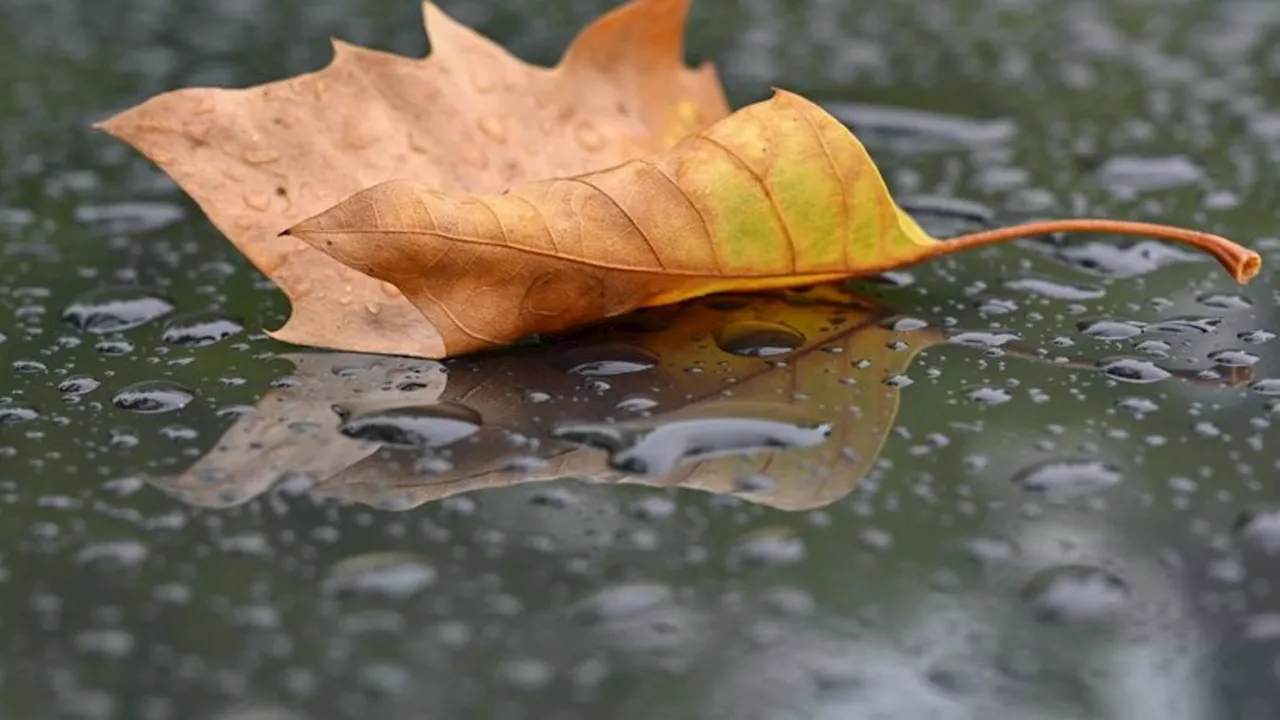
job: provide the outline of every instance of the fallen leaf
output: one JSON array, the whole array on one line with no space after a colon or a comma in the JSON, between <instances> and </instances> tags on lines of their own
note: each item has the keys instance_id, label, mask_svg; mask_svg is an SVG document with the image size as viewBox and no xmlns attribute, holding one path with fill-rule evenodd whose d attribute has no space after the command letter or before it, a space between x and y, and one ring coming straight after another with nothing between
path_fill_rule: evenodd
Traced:
<instances>
[{"instance_id":1,"label":"fallen leaf","mask_svg":"<svg viewBox=\"0 0 1280 720\"><path fill-rule=\"evenodd\" d=\"M1242 283L1258 272L1258 254L1211 234L1150 224L1086 219L1040 222L971 234L943 242L931 237L893 201L873 161L854 134L822 108L800 96L779 89L772 99L743 108L664 152L573 177L540 180L494 195L448 193L406 180L390 181L365 190L286 231L347 265L397 286L439 330L449 356L507 345L527 335L558 332L635 310L725 291L753 291L800 286L897 268L962 250L1030 235L1075 231L1152 235L1191 244L1214 255Z\"/></svg>"},{"instance_id":2,"label":"fallen leaf","mask_svg":"<svg viewBox=\"0 0 1280 720\"><path fill-rule=\"evenodd\" d=\"M873 161L846 127L810 101L785 91L730 115L711 66L690 70L681 59L687 0L634 0L584 29L553 70L528 66L429 5L423 6L434 54L420 61L335 43L335 59L325 70L244 90L192 89L162 94L99 125L140 150L174 178L248 257L283 289L294 307L290 321L272 336L301 345L439 358L506 346L526 336L565 331L635 310L720 292L769 290L879 272L974 247L1029 235L1062 232L1101 232L1149 236L1191 244L1214 255L1242 283L1258 273L1259 255L1215 235L1159 225L1086 219L1033 223L936 241L894 203Z\"/></svg>"},{"instance_id":3,"label":"fallen leaf","mask_svg":"<svg viewBox=\"0 0 1280 720\"><path fill-rule=\"evenodd\" d=\"M152 478L150 482L192 505L215 508L243 504L290 477L306 477L312 497L355 501L385 509L405 509L465 492L570 478L599 483L631 483L702 490L789 510L817 508L847 495L871 468L896 420L900 390L886 379L905 372L917 353L951 340L935 325L909 331L896 330L890 309L828 285L797 293L715 297L639 312L589 329L563 341L456 359L448 362L339 353L285 354L295 367L291 382L264 395L253 412L238 419L209 452L179 476ZM1047 356L1006 343L1002 353L1061 368L1100 371L1096 359ZM1216 380L1184 367L1169 373L1187 382L1238 385L1249 382L1248 367Z\"/></svg>"},{"instance_id":4,"label":"fallen leaf","mask_svg":"<svg viewBox=\"0 0 1280 720\"><path fill-rule=\"evenodd\" d=\"M683 36L688 0L637 0L597 19L577 37L553 70L524 64L497 45L452 20L429 1L422 6L432 52L426 59L406 58L335 41L333 62L322 70L246 89L195 88L163 93L97 126L135 147L171 176L248 259L282 289L292 304L292 316L272 337L291 343L355 351L435 357L446 353L438 333L395 287L348 268L279 231L329 207L357 191L390 179L405 178L455 192L494 192L538 178L573 175L665 149L679 139L726 115L727 105L712 66L688 69L683 62Z\"/></svg>"}]
</instances>

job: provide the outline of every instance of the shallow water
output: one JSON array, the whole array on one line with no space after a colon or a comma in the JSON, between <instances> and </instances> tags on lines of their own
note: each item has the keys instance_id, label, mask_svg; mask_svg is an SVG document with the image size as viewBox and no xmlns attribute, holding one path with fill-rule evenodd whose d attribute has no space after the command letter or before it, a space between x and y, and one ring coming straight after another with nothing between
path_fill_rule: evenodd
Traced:
<instances>
[{"instance_id":1,"label":"shallow water","mask_svg":"<svg viewBox=\"0 0 1280 720\"><path fill-rule=\"evenodd\" d=\"M1280 5L1248 0L927 0L911 3L759 0L695 3L690 52L716 60L736 105L766 96L771 83L813 96L859 132L906 208L939 235L1031 217L1085 214L1170 222L1220 231L1264 253L1264 274L1240 289L1209 260L1163 244L1103 238L1041 238L844 285L764 298L720 297L641 314L560 342L445 363L315 352L266 339L287 313L285 301L160 173L87 125L156 91L195 84L245 85L315 68L327 61L329 35L414 55L424 51L416 3L397 0L193 3L147 0L77 4L0 0L0 167L0 359L9 369L0 397L0 716L18 718L863 718L1265 718L1280 701L1280 504L1272 421L1280 407L1274 276L1280 253L1273 198L1280 145ZM444 7L532 61L552 62L574 29L609 3L527 2L444 3Z\"/></svg>"}]
</instances>

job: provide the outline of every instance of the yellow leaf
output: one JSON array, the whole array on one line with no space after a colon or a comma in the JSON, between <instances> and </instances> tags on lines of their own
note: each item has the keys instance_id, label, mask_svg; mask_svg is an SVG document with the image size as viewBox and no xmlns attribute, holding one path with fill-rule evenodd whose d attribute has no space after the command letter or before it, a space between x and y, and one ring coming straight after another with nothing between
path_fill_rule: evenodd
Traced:
<instances>
[{"instance_id":1,"label":"yellow leaf","mask_svg":"<svg viewBox=\"0 0 1280 720\"><path fill-rule=\"evenodd\" d=\"M432 53L425 59L410 59L335 41L333 62L323 70L246 89L191 88L161 94L97 126L138 149L174 179L247 258L282 289L292 303L292 317L272 336L291 343L356 351L425 356L445 354L440 336L396 287L350 269L292 237L279 237L280 230L378 182L404 177L456 192L495 192L533 179L577 174L661 150L728 113L724 95L711 65L689 70L683 63L683 36L688 0L636 0L596 20L577 37L555 69L530 66L453 20L428 1L423 7Z\"/></svg>"},{"instance_id":2,"label":"yellow leaf","mask_svg":"<svg viewBox=\"0 0 1280 720\"><path fill-rule=\"evenodd\" d=\"M577 176L535 181L498 194L454 194L400 179L375 186L286 231L345 264L397 286L441 334L446 354L457 355L502 346L528 335L562 331L634 310L725 291L753 291L800 286L900 267L959 250L1031 234L1065 231L1090 231L1153 235L1192 244L1214 254L1241 283L1258 272L1259 255L1217 236L1165 226L1090 219L1037 223L985 232L941 242L929 236L895 204L864 146L840 123L810 100L779 90L772 99L742 109L664 152Z\"/></svg>"}]
</instances>

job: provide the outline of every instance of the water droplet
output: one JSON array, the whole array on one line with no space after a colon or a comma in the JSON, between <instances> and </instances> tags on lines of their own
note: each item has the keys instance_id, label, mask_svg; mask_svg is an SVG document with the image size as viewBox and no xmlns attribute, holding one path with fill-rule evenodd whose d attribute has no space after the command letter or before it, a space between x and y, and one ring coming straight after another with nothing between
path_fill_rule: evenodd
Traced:
<instances>
[{"instance_id":1,"label":"water droplet","mask_svg":"<svg viewBox=\"0 0 1280 720\"><path fill-rule=\"evenodd\" d=\"M408 598L433 585L437 576L436 568L417 554L398 552L380 552L359 555L340 561L330 569L323 583L323 590L327 593L339 596L379 597L393 599Z\"/></svg>"},{"instance_id":2,"label":"water droplet","mask_svg":"<svg viewBox=\"0 0 1280 720\"><path fill-rule=\"evenodd\" d=\"M161 202L119 202L103 205L81 205L75 208L73 215L76 222L91 226L100 231L113 234L133 234L162 228L182 219L183 211L181 207L173 203Z\"/></svg>"},{"instance_id":3,"label":"water droplet","mask_svg":"<svg viewBox=\"0 0 1280 720\"><path fill-rule=\"evenodd\" d=\"M1250 384L1249 387L1253 391L1263 395L1280 395L1280 379L1276 378L1268 378L1258 380Z\"/></svg>"},{"instance_id":4,"label":"water droplet","mask_svg":"<svg viewBox=\"0 0 1280 720\"><path fill-rule=\"evenodd\" d=\"M791 527L768 527L747 534L734 543L732 550L733 557L750 564L779 566L795 564L803 560L806 554L806 547L803 539Z\"/></svg>"},{"instance_id":5,"label":"water droplet","mask_svg":"<svg viewBox=\"0 0 1280 720\"><path fill-rule=\"evenodd\" d=\"M905 316L895 316L883 320L878 324L882 327L897 332L910 332L926 328L930 325L927 320Z\"/></svg>"},{"instance_id":6,"label":"water droplet","mask_svg":"<svg viewBox=\"0 0 1280 720\"><path fill-rule=\"evenodd\" d=\"M948 341L954 344L972 347L982 347L987 348L1000 347L1012 341L1019 340L1020 336L1014 333L994 331L962 331L949 336Z\"/></svg>"},{"instance_id":7,"label":"water droplet","mask_svg":"<svg viewBox=\"0 0 1280 720\"><path fill-rule=\"evenodd\" d=\"M1202 333L1206 334L1214 332L1221 323L1221 318L1213 317L1185 316L1179 316L1147 325L1145 332L1160 332L1176 334L1191 334Z\"/></svg>"},{"instance_id":8,"label":"water droplet","mask_svg":"<svg viewBox=\"0 0 1280 720\"><path fill-rule=\"evenodd\" d=\"M1256 329L1258 330L1244 331L1237 334L1237 338L1244 342L1251 344L1263 344L1275 339L1276 334L1264 329Z\"/></svg>"},{"instance_id":9,"label":"water droplet","mask_svg":"<svg viewBox=\"0 0 1280 720\"><path fill-rule=\"evenodd\" d=\"M724 403L715 408L715 416L709 417L615 424L593 423L562 425L553 431L556 437L572 442L604 450L609 453L611 467L619 471L641 475L664 475L687 462L766 450L797 447L813 447L825 441L830 432L830 424L797 417L795 409L789 405L761 403L743 404Z\"/></svg>"},{"instance_id":10,"label":"water droplet","mask_svg":"<svg viewBox=\"0 0 1280 720\"><path fill-rule=\"evenodd\" d=\"M137 288L103 288L82 295L72 302L62 313L63 320L84 331L96 334L119 332L134 328L167 314L174 308L167 300Z\"/></svg>"},{"instance_id":11,"label":"water droplet","mask_svg":"<svg viewBox=\"0 0 1280 720\"><path fill-rule=\"evenodd\" d=\"M0 426L20 423L34 420L39 417L39 412L32 408L19 406L7 405L0 405Z\"/></svg>"},{"instance_id":12,"label":"water droplet","mask_svg":"<svg viewBox=\"0 0 1280 720\"><path fill-rule=\"evenodd\" d=\"M1037 619L1050 623L1077 624L1090 624L1104 622L1118 616L1128 603L1131 593L1129 586L1122 578L1101 568L1084 565L1063 565L1043 570L1032 577L1022 589L1021 596Z\"/></svg>"},{"instance_id":13,"label":"water droplet","mask_svg":"<svg viewBox=\"0 0 1280 720\"><path fill-rule=\"evenodd\" d=\"M1262 359L1258 356L1243 350L1227 349L1210 352L1207 358L1217 365L1227 367L1251 367Z\"/></svg>"},{"instance_id":14,"label":"water droplet","mask_svg":"<svg viewBox=\"0 0 1280 720\"><path fill-rule=\"evenodd\" d=\"M1138 384L1143 384L1157 382L1171 377L1171 373L1149 361L1129 358L1116 358L1100 361L1099 366L1108 377L1119 381Z\"/></svg>"},{"instance_id":15,"label":"water droplet","mask_svg":"<svg viewBox=\"0 0 1280 720\"><path fill-rule=\"evenodd\" d=\"M648 351L635 346L623 344L611 344L570 349L559 359L557 366L568 373L592 377L619 375L640 372L655 367L660 359Z\"/></svg>"},{"instance_id":16,"label":"water droplet","mask_svg":"<svg viewBox=\"0 0 1280 720\"><path fill-rule=\"evenodd\" d=\"M1043 278L1022 278L1009 281L1004 284L1006 288L1025 292L1057 300L1076 301L1082 301L1103 298L1107 292L1102 288L1090 285L1074 284Z\"/></svg>"},{"instance_id":17,"label":"water droplet","mask_svg":"<svg viewBox=\"0 0 1280 720\"><path fill-rule=\"evenodd\" d=\"M571 610L571 615L576 621L591 625L614 622L641 614L668 603L675 599L672 589L662 584L647 582L635 582L606 587L578 602Z\"/></svg>"},{"instance_id":18,"label":"water droplet","mask_svg":"<svg viewBox=\"0 0 1280 720\"><path fill-rule=\"evenodd\" d=\"M476 433L482 425L482 417L473 409L457 403L442 402L435 404L386 409L343 417L343 422L339 429L342 434L356 439L402 447L437 448L446 446Z\"/></svg>"},{"instance_id":19,"label":"water droplet","mask_svg":"<svg viewBox=\"0 0 1280 720\"><path fill-rule=\"evenodd\" d=\"M194 399L193 393L180 386L166 381L143 381L129 386L116 393L112 399L114 405L122 409L144 414L154 414L171 412L182 409Z\"/></svg>"},{"instance_id":20,"label":"water droplet","mask_svg":"<svg viewBox=\"0 0 1280 720\"><path fill-rule=\"evenodd\" d=\"M133 650L135 643L134 636L125 630L110 628L82 632L76 636L75 641L78 650L83 654L112 659L121 659L127 657Z\"/></svg>"},{"instance_id":21,"label":"water droplet","mask_svg":"<svg viewBox=\"0 0 1280 720\"><path fill-rule=\"evenodd\" d=\"M803 345L805 338L801 332L789 326L773 322L753 320L733 321L715 331L714 339L718 347L727 352L737 355L751 357L772 357L788 353Z\"/></svg>"},{"instance_id":22,"label":"water droplet","mask_svg":"<svg viewBox=\"0 0 1280 720\"><path fill-rule=\"evenodd\" d=\"M1096 174L1100 182L1116 190L1139 191L1149 191L1162 190L1197 183L1205 177L1203 168L1186 156L1178 155L1163 156L1117 156L1109 159L1097 169Z\"/></svg>"},{"instance_id":23,"label":"water droplet","mask_svg":"<svg viewBox=\"0 0 1280 720\"><path fill-rule=\"evenodd\" d=\"M1120 482L1124 478L1117 467L1094 460L1078 460L1071 459L1045 461L1019 471L1012 481L1026 491L1045 493L1052 496L1063 497L1081 495L1112 486Z\"/></svg>"},{"instance_id":24,"label":"water droplet","mask_svg":"<svg viewBox=\"0 0 1280 720\"><path fill-rule=\"evenodd\" d=\"M207 312L200 312L176 316L165 323L161 338L166 342L191 347L201 347L209 345L241 332L243 328L239 322L215 313Z\"/></svg>"},{"instance_id":25,"label":"water droplet","mask_svg":"<svg viewBox=\"0 0 1280 720\"><path fill-rule=\"evenodd\" d=\"M1109 341L1123 340L1135 337L1143 332L1144 327L1142 323L1131 321L1099 320L1078 323L1077 327L1085 334L1095 339Z\"/></svg>"},{"instance_id":26,"label":"water droplet","mask_svg":"<svg viewBox=\"0 0 1280 720\"><path fill-rule=\"evenodd\" d=\"M1246 296L1235 294L1211 294L1198 297L1197 302L1207 307L1223 310L1242 310L1247 309L1253 306L1253 302Z\"/></svg>"},{"instance_id":27,"label":"water droplet","mask_svg":"<svg viewBox=\"0 0 1280 720\"><path fill-rule=\"evenodd\" d=\"M1260 550L1268 555L1280 555L1280 509L1271 508L1245 510L1238 515L1234 524L1234 532L1246 543Z\"/></svg>"},{"instance_id":28,"label":"water droplet","mask_svg":"<svg viewBox=\"0 0 1280 720\"><path fill-rule=\"evenodd\" d=\"M75 563L107 569L113 569L135 567L142 564L147 558L149 554L148 548L140 542L132 540L120 540L100 543L88 546L80 550L75 556Z\"/></svg>"},{"instance_id":29,"label":"water droplet","mask_svg":"<svg viewBox=\"0 0 1280 720\"><path fill-rule=\"evenodd\" d=\"M1125 397L1115 403L1116 408L1126 411L1136 416L1139 416L1159 410L1159 405L1153 401L1147 398L1137 397Z\"/></svg>"},{"instance_id":30,"label":"water droplet","mask_svg":"<svg viewBox=\"0 0 1280 720\"><path fill-rule=\"evenodd\" d=\"M965 398L970 401L982 405L991 406L1005 403L1012 399L1012 395L1006 390L1001 388L987 387L976 387L965 392Z\"/></svg>"},{"instance_id":31,"label":"water droplet","mask_svg":"<svg viewBox=\"0 0 1280 720\"><path fill-rule=\"evenodd\" d=\"M647 396L639 395L631 395L621 399L617 404L615 408L632 412L645 412L658 406L659 402L655 399Z\"/></svg>"}]
</instances>

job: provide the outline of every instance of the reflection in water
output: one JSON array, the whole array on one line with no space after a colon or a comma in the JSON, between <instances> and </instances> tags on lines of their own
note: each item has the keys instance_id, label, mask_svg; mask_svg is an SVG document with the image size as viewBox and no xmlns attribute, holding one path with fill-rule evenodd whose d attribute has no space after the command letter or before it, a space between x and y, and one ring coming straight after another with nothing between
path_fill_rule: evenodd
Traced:
<instances>
[{"instance_id":1,"label":"reflection in water","mask_svg":"<svg viewBox=\"0 0 1280 720\"><path fill-rule=\"evenodd\" d=\"M288 354L296 370L231 427L212 450L181 475L151 481L186 502L209 508L242 504L284 481L293 489L303 485L315 497L354 501L385 509L404 509L474 490L570 478L593 483L631 483L692 488L787 510L813 509L848 494L873 465L896 418L902 374L919 350L946 341L1045 362L1045 356L1016 347L1013 336L974 332L943 334L919 319L902 318L868 300L825 285L808 291L750 297L724 296L640 312L563 340L445 362L340 353ZM1131 379L1117 368L1143 366L1152 380L1175 376L1190 383L1237 384L1248 380L1248 368L1228 368L1229 372L1166 370L1146 361L1052 358L1054 366L1099 370L1116 379Z\"/></svg>"},{"instance_id":2,"label":"reflection in water","mask_svg":"<svg viewBox=\"0 0 1280 720\"><path fill-rule=\"evenodd\" d=\"M388 357L319 353L289 355L296 372L236 423L209 453L181 476L152 481L191 504L217 508L246 502L287 477L307 476L314 496L352 500L383 508L403 509L473 490L565 478L601 483L627 482L696 488L790 510L820 507L848 493L873 464L897 414L897 390L882 381L902 371L931 335L917 332L907 344L902 334L879 324L887 312L862 300L823 287L816 291L730 301L724 298L639 313L563 341L441 363Z\"/></svg>"}]
</instances>

